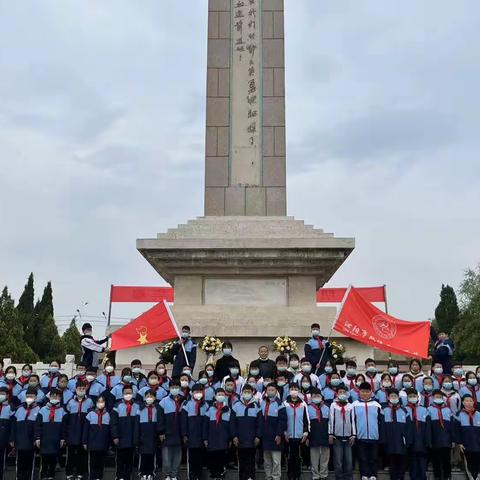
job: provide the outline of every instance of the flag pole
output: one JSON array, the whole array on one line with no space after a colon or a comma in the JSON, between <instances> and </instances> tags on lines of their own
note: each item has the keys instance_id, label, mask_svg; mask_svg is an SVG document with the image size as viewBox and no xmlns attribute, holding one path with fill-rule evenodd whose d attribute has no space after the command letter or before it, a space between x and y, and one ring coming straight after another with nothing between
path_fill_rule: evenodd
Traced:
<instances>
[{"instance_id":1,"label":"flag pole","mask_svg":"<svg viewBox=\"0 0 480 480\"><path fill-rule=\"evenodd\" d=\"M353 287L351 283L347 288L341 303L331 327L326 341L329 342L335 325L336 324L339 317L343 308L345 302L350 292ZM322 352L317 368L320 366L325 352L325 349L323 349Z\"/></svg>"},{"instance_id":2,"label":"flag pole","mask_svg":"<svg viewBox=\"0 0 480 480\"><path fill-rule=\"evenodd\" d=\"M182 339L177 325L175 320L171 309L169 304L168 304L166 300L162 300L166 308L174 326L176 332L182 348L187 366L190 366L186 351L183 343L183 339Z\"/></svg>"},{"instance_id":3,"label":"flag pole","mask_svg":"<svg viewBox=\"0 0 480 480\"><path fill-rule=\"evenodd\" d=\"M385 312L387 315L388 313L388 308L387 295L386 284L383 285L384 295Z\"/></svg>"},{"instance_id":4,"label":"flag pole","mask_svg":"<svg viewBox=\"0 0 480 480\"><path fill-rule=\"evenodd\" d=\"M112 302L112 294L114 285L112 284L111 283L109 302L109 307L107 323L107 327L110 327L111 321Z\"/></svg>"}]
</instances>

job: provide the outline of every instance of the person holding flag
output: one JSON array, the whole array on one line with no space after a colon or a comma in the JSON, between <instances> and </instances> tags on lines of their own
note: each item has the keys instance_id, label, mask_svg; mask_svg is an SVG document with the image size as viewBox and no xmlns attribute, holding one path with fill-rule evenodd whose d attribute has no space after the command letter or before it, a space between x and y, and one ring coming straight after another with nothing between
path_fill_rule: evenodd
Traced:
<instances>
[{"instance_id":1,"label":"person holding flag","mask_svg":"<svg viewBox=\"0 0 480 480\"><path fill-rule=\"evenodd\" d=\"M193 370L196 362L197 344L190 336L191 331L190 327L185 325L181 330L181 339L173 346L172 351L174 358L172 373L172 378L178 378L182 373L185 366L189 366Z\"/></svg>"},{"instance_id":2,"label":"person holding flag","mask_svg":"<svg viewBox=\"0 0 480 480\"><path fill-rule=\"evenodd\" d=\"M108 348L104 347L103 345L108 342L109 336L106 337L100 340L95 340L92 335L92 325L89 323L84 323L82 326L81 347L82 353L82 357L81 362L87 367L98 367L99 363L100 363L99 354L108 351Z\"/></svg>"}]
</instances>

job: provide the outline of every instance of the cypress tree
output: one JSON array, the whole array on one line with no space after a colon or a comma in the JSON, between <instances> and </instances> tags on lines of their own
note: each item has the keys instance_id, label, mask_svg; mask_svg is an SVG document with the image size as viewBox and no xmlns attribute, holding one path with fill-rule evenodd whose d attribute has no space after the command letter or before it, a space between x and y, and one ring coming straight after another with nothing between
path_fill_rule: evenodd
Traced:
<instances>
[{"instance_id":1,"label":"cypress tree","mask_svg":"<svg viewBox=\"0 0 480 480\"><path fill-rule=\"evenodd\" d=\"M456 295L454 290L451 286L442 284L440 295L440 301L435 310L435 315L436 325L439 331L443 331L450 334L458 322L459 321L460 313Z\"/></svg>"},{"instance_id":2,"label":"cypress tree","mask_svg":"<svg viewBox=\"0 0 480 480\"><path fill-rule=\"evenodd\" d=\"M66 355L73 354L77 363L81 360L81 349L80 344L81 340L81 336L77 326L75 318L73 318L68 329L63 333L62 337L63 349Z\"/></svg>"},{"instance_id":3,"label":"cypress tree","mask_svg":"<svg viewBox=\"0 0 480 480\"><path fill-rule=\"evenodd\" d=\"M30 273L28 280L25 286L16 308L18 315L18 320L22 323L24 339L28 345L33 348L35 336L35 325L34 302L34 278L33 273Z\"/></svg>"}]
</instances>

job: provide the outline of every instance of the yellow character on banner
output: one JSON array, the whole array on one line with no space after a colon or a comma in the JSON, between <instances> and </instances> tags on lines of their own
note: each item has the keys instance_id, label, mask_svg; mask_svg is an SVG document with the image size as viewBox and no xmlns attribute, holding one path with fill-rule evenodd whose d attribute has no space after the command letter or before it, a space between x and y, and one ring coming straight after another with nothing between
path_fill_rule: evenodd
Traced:
<instances>
[{"instance_id":1,"label":"yellow character on banner","mask_svg":"<svg viewBox=\"0 0 480 480\"><path fill-rule=\"evenodd\" d=\"M148 337L147 339L148 332L147 328L144 326L142 326L136 329L136 330L139 335L139 337L137 340L137 342L141 345L149 344L148 343Z\"/></svg>"}]
</instances>

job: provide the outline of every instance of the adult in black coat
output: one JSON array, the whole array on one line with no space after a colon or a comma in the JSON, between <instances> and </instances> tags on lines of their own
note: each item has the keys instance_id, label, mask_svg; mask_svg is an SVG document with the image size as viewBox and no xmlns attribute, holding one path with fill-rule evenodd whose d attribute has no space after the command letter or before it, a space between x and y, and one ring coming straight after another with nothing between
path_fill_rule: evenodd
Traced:
<instances>
[{"instance_id":1,"label":"adult in black coat","mask_svg":"<svg viewBox=\"0 0 480 480\"><path fill-rule=\"evenodd\" d=\"M230 376L230 368L237 367L240 371L240 364L238 360L232 356L233 348L232 343L228 341L225 341L222 346L223 356L217 360L215 367L214 377L222 381L225 377Z\"/></svg>"},{"instance_id":2,"label":"adult in black coat","mask_svg":"<svg viewBox=\"0 0 480 480\"><path fill-rule=\"evenodd\" d=\"M276 364L273 360L269 359L269 348L265 345L261 345L258 350L259 358L255 360L250 363L250 371L258 369L259 371L259 376L265 378L274 379L276 375L277 371Z\"/></svg>"}]
</instances>

